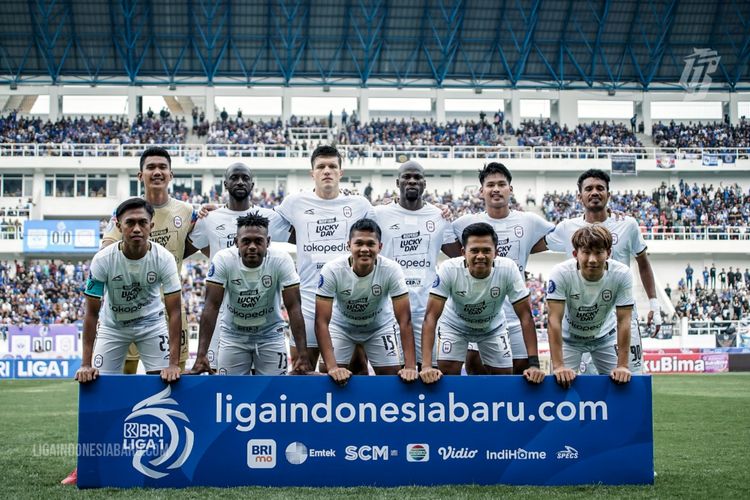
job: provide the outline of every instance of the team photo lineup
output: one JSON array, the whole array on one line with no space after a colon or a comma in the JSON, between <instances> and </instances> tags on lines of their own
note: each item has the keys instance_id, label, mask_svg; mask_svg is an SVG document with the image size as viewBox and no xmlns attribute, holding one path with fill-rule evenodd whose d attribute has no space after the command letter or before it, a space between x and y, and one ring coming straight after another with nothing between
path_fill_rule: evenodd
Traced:
<instances>
[{"instance_id":1,"label":"team photo lineup","mask_svg":"<svg viewBox=\"0 0 750 500\"><path fill-rule=\"evenodd\" d=\"M375 375L397 375L405 382L436 383L443 374L516 374L537 385L544 380L524 272L530 255L549 250L564 252L569 259L553 268L547 289L551 373L559 384L568 388L576 376L583 355L589 354L597 371L622 384L644 371L629 263L632 257L637 261L650 302L647 323L660 327L661 315L646 247L636 219L608 209L610 176L593 168L581 174L576 185L585 214L553 224L536 215L511 209L512 174L502 163L488 162L479 171L480 192L486 210L450 220L450 211L422 200L427 186L424 168L415 160L398 165L398 201L373 207L365 197L342 192L343 157L335 147L321 145L310 157L314 190L288 195L275 210L252 206L253 172L241 161L227 166L223 182L229 196L226 206L203 206L198 214L191 205L170 197L168 189L173 176L169 152L159 147L148 148L140 158L139 180L143 183L144 197L127 199L117 207L103 237L102 250L93 258L85 289L86 307L82 340L82 365L74 377L81 383L92 382L100 374L135 373L139 358L147 373L158 373L166 382L174 382L183 374L269 375L306 374L318 370L342 385L354 374L368 374L368 363ZM187 326L180 300L182 260L200 251L210 259L197 356L191 369L187 372ZM297 267L288 253L270 246L271 240L297 243ZM288 357L284 305L291 333ZM441 251L448 259L438 265Z\"/></svg>"}]
</instances>

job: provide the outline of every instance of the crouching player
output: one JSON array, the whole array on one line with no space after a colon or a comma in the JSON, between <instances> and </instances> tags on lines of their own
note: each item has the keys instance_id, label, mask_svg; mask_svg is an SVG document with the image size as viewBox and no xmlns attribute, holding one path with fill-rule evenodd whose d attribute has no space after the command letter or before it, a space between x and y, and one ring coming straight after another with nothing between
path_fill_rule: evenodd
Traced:
<instances>
[{"instance_id":1,"label":"crouching player","mask_svg":"<svg viewBox=\"0 0 750 500\"><path fill-rule=\"evenodd\" d=\"M149 241L154 210L150 204L141 198L132 198L120 204L116 211L117 228L122 232L122 241L104 248L93 257L90 267L90 276L85 287L86 307L83 329L82 365L74 377L82 384L96 379L99 374L121 374L130 343L136 343L147 373L161 373L161 378L168 382L176 381L180 375L179 363L181 326L181 286L175 260L172 254L159 244ZM101 315L102 299L106 297ZM165 318L165 306L169 321Z\"/></svg>"},{"instance_id":2,"label":"crouching player","mask_svg":"<svg viewBox=\"0 0 750 500\"><path fill-rule=\"evenodd\" d=\"M512 374L513 362L503 305L507 296L520 321L530 366L523 371L523 376L530 382L541 383L545 377L539 366L536 334L528 298L529 292L516 264L510 259L497 256L498 237L493 227L484 222L469 224L463 231L461 237L463 257L457 257L445 262L439 269L429 297L423 329L422 348L423 367L420 376L425 383L434 383L444 374L459 375L466 356L469 341L477 343L480 356L490 374ZM439 336L438 369L430 367L436 330Z\"/></svg>"},{"instance_id":3,"label":"crouching player","mask_svg":"<svg viewBox=\"0 0 750 500\"><path fill-rule=\"evenodd\" d=\"M306 355L305 329L302 315L299 286L300 280L290 256L285 252L269 248L270 240L268 233L269 219L256 212L237 218L236 246L219 251L212 260L207 276L206 298L200 325L198 354L191 373L211 372L210 363L207 355L222 302L226 301L224 312L220 320L219 373L231 375L250 375L253 367L257 375L285 375L288 370L288 360L284 334L284 324L280 309L280 297L287 310L292 333L303 354L299 356L293 369L295 373L310 372L312 368Z\"/></svg>"},{"instance_id":4,"label":"crouching player","mask_svg":"<svg viewBox=\"0 0 750 500\"><path fill-rule=\"evenodd\" d=\"M604 226L597 224L578 229L572 236L574 258L554 266L550 274L546 298L548 306L548 332L553 373L558 383L564 387L569 387L576 375L573 368L577 368L584 353L589 352L599 373L610 373L611 378L618 383L630 382L631 373L628 367L629 352L627 348L617 350L617 345L628 346L630 337L630 322L633 305L632 286L633 279L629 267L610 259L612 246L612 235Z\"/></svg>"},{"instance_id":5,"label":"crouching player","mask_svg":"<svg viewBox=\"0 0 750 500\"><path fill-rule=\"evenodd\" d=\"M330 377L339 384L345 384L352 374L347 367L356 345L361 345L364 349L376 375L398 375L406 382L417 380L416 361L408 291L403 272L397 263L380 255L382 234L379 226L373 220L364 218L351 225L349 236L350 255L339 257L325 264L321 270L318 289L316 293L315 334ZM404 359L404 368L401 368L401 351L397 337L399 330Z\"/></svg>"}]
</instances>

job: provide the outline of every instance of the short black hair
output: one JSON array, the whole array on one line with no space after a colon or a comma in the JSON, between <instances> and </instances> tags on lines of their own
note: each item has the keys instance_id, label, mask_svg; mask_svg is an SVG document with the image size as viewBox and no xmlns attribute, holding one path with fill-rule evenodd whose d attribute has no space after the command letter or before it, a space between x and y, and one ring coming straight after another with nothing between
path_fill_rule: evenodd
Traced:
<instances>
[{"instance_id":1,"label":"short black hair","mask_svg":"<svg viewBox=\"0 0 750 500\"><path fill-rule=\"evenodd\" d=\"M357 221L350 227L349 236L349 240L351 240L355 231L375 232L378 242L382 241L382 232L380 226L373 220L368 218L364 218Z\"/></svg>"},{"instance_id":2,"label":"short black hair","mask_svg":"<svg viewBox=\"0 0 750 500\"><path fill-rule=\"evenodd\" d=\"M311 156L311 166L314 166L315 160L319 157L337 157L339 167L341 167L343 160L342 156L338 149L332 146L328 145L321 145L316 147Z\"/></svg>"},{"instance_id":3,"label":"short black hair","mask_svg":"<svg viewBox=\"0 0 750 500\"><path fill-rule=\"evenodd\" d=\"M502 164L498 162L492 162L485 165L479 172L479 177L480 185L483 185L486 177L492 174L500 174L504 176L509 184L512 182L512 176L508 168Z\"/></svg>"},{"instance_id":4,"label":"short black hair","mask_svg":"<svg viewBox=\"0 0 750 500\"><path fill-rule=\"evenodd\" d=\"M146 158L154 156L162 157L166 159L171 170L171 157L166 149L159 147L148 147L142 154L140 158L140 171L144 170L143 169Z\"/></svg>"},{"instance_id":5,"label":"short black hair","mask_svg":"<svg viewBox=\"0 0 750 500\"><path fill-rule=\"evenodd\" d=\"M153 218L155 212L153 206L144 199L136 197L135 198L131 198L121 203L117 208L115 212L115 216L118 221L121 217L126 211L144 208L147 212L149 214L149 218Z\"/></svg>"},{"instance_id":6,"label":"short black hair","mask_svg":"<svg viewBox=\"0 0 750 500\"><path fill-rule=\"evenodd\" d=\"M463 231L461 236L462 246L466 247L469 237L474 236L480 237L487 236L491 236L494 246L497 247L498 243L498 237L493 227L487 223L481 222L468 225Z\"/></svg>"},{"instance_id":7,"label":"short black hair","mask_svg":"<svg viewBox=\"0 0 750 500\"><path fill-rule=\"evenodd\" d=\"M237 227L238 231L241 227L260 227L265 228L267 231L269 227L269 220L266 216L261 215L259 211L254 212L249 212L243 216L237 217Z\"/></svg>"},{"instance_id":8,"label":"short black hair","mask_svg":"<svg viewBox=\"0 0 750 500\"><path fill-rule=\"evenodd\" d=\"M609 192L610 177L607 173L602 170L598 169L589 169L582 173L579 177L577 183L578 191L581 192L583 183L586 179L590 178L594 178L602 180L606 183L606 188Z\"/></svg>"}]
</instances>

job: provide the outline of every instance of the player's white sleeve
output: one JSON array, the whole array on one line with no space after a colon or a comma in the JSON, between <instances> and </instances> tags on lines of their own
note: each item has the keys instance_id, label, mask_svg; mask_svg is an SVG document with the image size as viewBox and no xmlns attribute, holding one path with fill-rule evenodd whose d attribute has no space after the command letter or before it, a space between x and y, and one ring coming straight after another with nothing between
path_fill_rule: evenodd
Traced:
<instances>
[{"instance_id":1,"label":"player's white sleeve","mask_svg":"<svg viewBox=\"0 0 750 500\"><path fill-rule=\"evenodd\" d=\"M228 280L228 272L224 257L224 253L223 251L216 254L212 260L207 275L206 281L219 285L226 288Z\"/></svg>"},{"instance_id":2,"label":"player's white sleeve","mask_svg":"<svg viewBox=\"0 0 750 500\"><path fill-rule=\"evenodd\" d=\"M389 283L390 297L395 298L403 295L407 295L409 291L405 281L405 276L400 266L393 266L389 278Z\"/></svg>"},{"instance_id":3,"label":"player's white sleeve","mask_svg":"<svg viewBox=\"0 0 750 500\"><path fill-rule=\"evenodd\" d=\"M646 250L647 246L644 238L637 221L634 219L628 219L628 223L631 227L630 232L630 239L629 243L632 255L639 255Z\"/></svg>"},{"instance_id":4,"label":"player's white sleeve","mask_svg":"<svg viewBox=\"0 0 750 500\"><path fill-rule=\"evenodd\" d=\"M294 201L296 197L292 196L288 196L283 200L281 204L274 208L274 211L288 224L292 225L293 220L294 208Z\"/></svg>"},{"instance_id":5,"label":"player's white sleeve","mask_svg":"<svg viewBox=\"0 0 750 500\"><path fill-rule=\"evenodd\" d=\"M209 246L208 233L207 235L208 216L198 220L195 225L192 231L189 235L189 238L195 248L201 249L205 248Z\"/></svg>"},{"instance_id":6,"label":"player's white sleeve","mask_svg":"<svg viewBox=\"0 0 750 500\"><path fill-rule=\"evenodd\" d=\"M100 254L96 254L92 260L89 271L89 275L84 292L85 295L95 298L101 299L104 295L105 285L107 277L106 270L106 266L103 266L101 262Z\"/></svg>"},{"instance_id":7,"label":"player's white sleeve","mask_svg":"<svg viewBox=\"0 0 750 500\"><path fill-rule=\"evenodd\" d=\"M545 220L541 217L535 214L530 214L533 216L528 218L532 221L531 228L531 233L533 237L534 244L547 235L554 231L555 227L551 222Z\"/></svg>"},{"instance_id":8,"label":"player's white sleeve","mask_svg":"<svg viewBox=\"0 0 750 500\"><path fill-rule=\"evenodd\" d=\"M632 275L629 269L625 270L618 271L618 287L617 294L615 298L615 307L627 307L635 305L632 291L633 285L633 280Z\"/></svg>"},{"instance_id":9,"label":"player's white sleeve","mask_svg":"<svg viewBox=\"0 0 750 500\"><path fill-rule=\"evenodd\" d=\"M563 221L555 227L553 231L549 232L545 237L545 241L548 249L555 252L566 252L568 242L565 239L565 233L566 233Z\"/></svg>"},{"instance_id":10,"label":"player's white sleeve","mask_svg":"<svg viewBox=\"0 0 750 500\"><path fill-rule=\"evenodd\" d=\"M166 295L181 291L181 286L180 277L174 257L165 249L159 252L160 259L159 268L161 275L161 280L163 293Z\"/></svg>"},{"instance_id":11,"label":"player's white sleeve","mask_svg":"<svg viewBox=\"0 0 750 500\"><path fill-rule=\"evenodd\" d=\"M508 267L506 273L507 277L504 281L506 285L505 293L512 305L519 301L528 297L530 293L516 265L513 265Z\"/></svg>"},{"instance_id":12,"label":"player's white sleeve","mask_svg":"<svg viewBox=\"0 0 750 500\"><path fill-rule=\"evenodd\" d=\"M319 296L332 299L335 297L336 289L335 273L333 271L332 266L328 263L323 266L320 272L318 287L316 293Z\"/></svg>"},{"instance_id":13,"label":"player's white sleeve","mask_svg":"<svg viewBox=\"0 0 750 500\"><path fill-rule=\"evenodd\" d=\"M430 294L438 296L448 300L450 294L449 273L451 272L444 268L447 266L442 266L437 273L431 289Z\"/></svg>"},{"instance_id":14,"label":"player's white sleeve","mask_svg":"<svg viewBox=\"0 0 750 500\"><path fill-rule=\"evenodd\" d=\"M269 233L272 242L280 242L285 243L289 240L291 224L287 220L274 210L269 215Z\"/></svg>"},{"instance_id":15,"label":"player's white sleeve","mask_svg":"<svg viewBox=\"0 0 750 500\"><path fill-rule=\"evenodd\" d=\"M566 293L565 293L567 286L562 272L560 272L560 266L558 265L553 267L548 280L548 284L546 294L546 299L551 300L566 301Z\"/></svg>"},{"instance_id":16,"label":"player's white sleeve","mask_svg":"<svg viewBox=\"0 0 750 500\"><path fill-rule=\"evenodd\" d=\"M453 223L448 222L445 224L445 228L442 235L443 239L442 243L443 245L447 244L451 244L459 240L454 232Z\"/></svg>"},{"instance_id":17,"label":"player's white sleeve","mask_svg":"<svg viewBox=\"0 0 750 500\"><path fill-rule=\"evenodd\" d=\"M285 253L281 255L281 265L279 271L279 281L282 289L292 286L300 284L300 278L295 269L294 263L292 259L288 254Z\"/></svg>"},{"instance_id":18,"label":"player's white sleeve","mask_svg":"<svg viewBox=\"0 0 750 500\"><path fill-rule=\"evenodd\" d=\"M100 252L95 254L91 262L89 270L91 278L95 280L103 283L107 283L108 273L108 267L104 261L105 253L107 256L111 254L109 252Z\"/></svg>"}]
</instances>

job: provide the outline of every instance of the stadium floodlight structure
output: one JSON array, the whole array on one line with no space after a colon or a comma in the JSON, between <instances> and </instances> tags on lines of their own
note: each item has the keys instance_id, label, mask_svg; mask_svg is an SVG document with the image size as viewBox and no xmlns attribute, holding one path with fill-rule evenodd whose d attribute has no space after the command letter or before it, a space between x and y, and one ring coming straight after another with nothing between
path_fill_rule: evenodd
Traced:
<instances>
[{"instance_id":1,"label":"stadium floodlight structure","mask_svg":"<svg viewBox=\"0 0 750 500\"><path fill-rule=\"evenodd\" d=\"M488 3L482 0L346 0L322 3L306 0L256 0L248 3L225 0L191 0L175 3L146 0L38 0L5 0L0 15L0 84L214 85L349 86L376 87L509 88L678 90L695 48L715 51L717 59L690 66L691 71L712 71L711 89L736 90L750 88L748 75L750 2L729 0L695 3L676 0L558 0L500 0Z\"/></svg>"}]
</instances>

